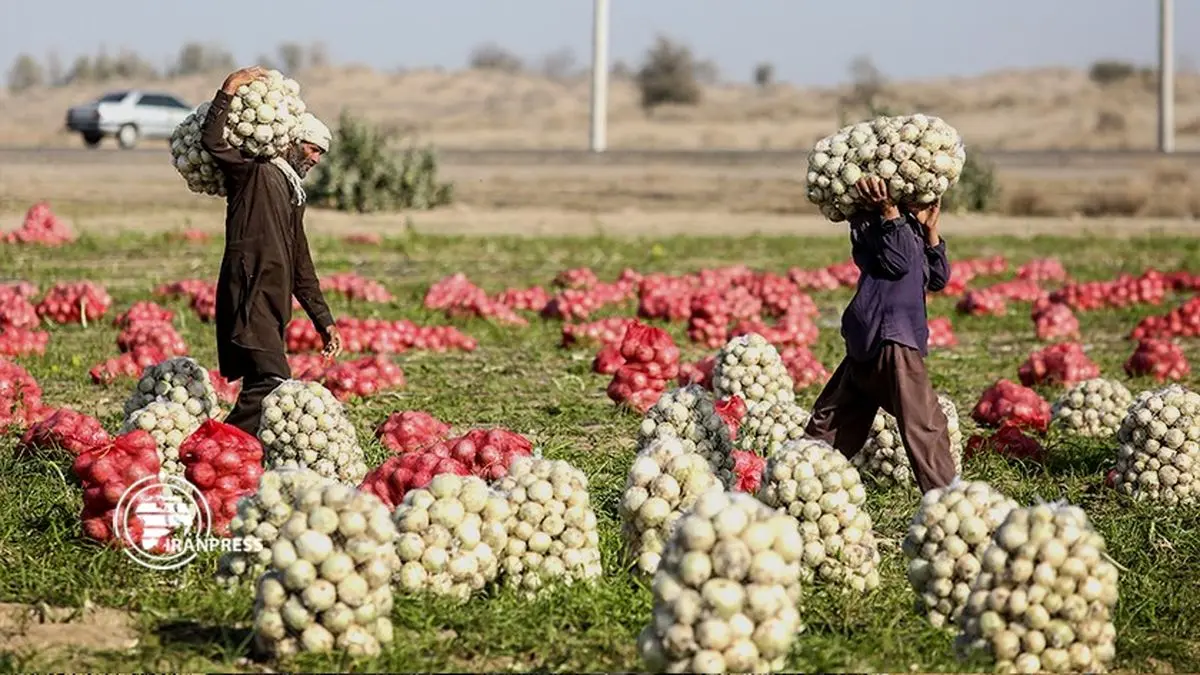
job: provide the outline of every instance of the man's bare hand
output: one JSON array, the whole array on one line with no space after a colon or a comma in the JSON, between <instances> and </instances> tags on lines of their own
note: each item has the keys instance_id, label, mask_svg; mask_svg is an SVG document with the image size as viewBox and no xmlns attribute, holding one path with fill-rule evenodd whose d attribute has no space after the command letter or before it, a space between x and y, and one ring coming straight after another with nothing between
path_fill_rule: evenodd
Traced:
<instances>
[{"instance_id":1,"label":"man's bare hand","mask_svg":"<svg viewBox=\"0 0 1200 675\"><path fill-rule=\"evenodd\" d=\"M865 176L854 185L865 203L872 208L880 211L883 217L890 220L899 217L899 211L890 197L887 184L882 178L875 176Z\"/></svg>"},{"instance_id":2,"label":"man's bare hand","mask_svg":"<svg viewBox=\"0 0 1200 675\"><path fill-rule=\"evenodd\" d=\"M940 242L939 224L940 216L940 198L931 204L917 216L919 222L924 226L926 243L930 246L937 246Z\"/></svg>"},{"instance_id":3,"label":"man's bare hand","mask_svg":"<svg viewBox=\"0 0 1200 675\"><path fill-rule=\"evenodd\" d=\"M334 326L329 326L323 336L324 344L322 355L325 359L330 360L336 359L342 352L342 343L338 329Z\"/></svg>"},{"instance_id":4,"label":"man's bare hand","mask_svg":"<svg viewBox=\"0 0 1200 675\"><path fill-rule=\"evenodd\" d=\"M255 65L235 71L228 75L222 86L222 90L231 95L235 93L240 86L244 85L266 76L268 71L260 66Z\"/></svg>"}]
</instances>

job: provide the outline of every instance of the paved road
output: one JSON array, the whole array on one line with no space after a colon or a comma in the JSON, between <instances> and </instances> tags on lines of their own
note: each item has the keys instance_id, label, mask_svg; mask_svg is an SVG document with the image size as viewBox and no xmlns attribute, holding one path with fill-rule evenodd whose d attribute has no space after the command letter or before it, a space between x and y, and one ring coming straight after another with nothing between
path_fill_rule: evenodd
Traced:
<instances>
[{"instance_id":1,"label":"paved road","mask_svg":"<svg viewBox=\"0 0 1200 675\"><path fill-rule=\"evenodd\" d=\"M546 165L585 166L589 165L626 166L661 164L678 164L694 166L721 166L788 167L803 166L806 151L786 150L635 150L616 149L597 154L577 149L483 149L439 148L439 156L447 166L531 166ZM999 169L1051 169L1063 167L1115 170L1136 166L1165 157L1154 151L1003 151L979 151ZM0 166L56 163L65 164L138 164L164 162L166 146L156 144L125 151L114 148L87 149L83 148L38 148L0 147ZM1171 156L1175 161L1200 166L1200 151L1180 151Z\"/></svg>"}]
</instances>

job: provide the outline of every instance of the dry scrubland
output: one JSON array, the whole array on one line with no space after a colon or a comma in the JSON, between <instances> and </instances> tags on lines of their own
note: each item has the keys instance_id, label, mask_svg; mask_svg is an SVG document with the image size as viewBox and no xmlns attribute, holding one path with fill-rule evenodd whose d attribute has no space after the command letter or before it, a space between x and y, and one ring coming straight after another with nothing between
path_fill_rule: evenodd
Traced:
<instances>
[{"instance_id":1,"label":"dry scrubland","mask_svg":"<svg viewBox=\"0 0 1200 675\"><path fill-rule=\"evenodd\" d=\"M559 81L535 75L483 70L452 72L418 71L390 74L364 68L324 67L299 72L304 98L314 112L332 120L343 106L373 121L393 124L439 146L462 148L553 148L585 146L590 85L586 79ZM941 115L957 127L974 147L992 149L1043 149L1152 148L1155 140L1155 89L1152 83L1139 75L1101 87L1083 70L1046 69L997 72L969 78L887 83L877 101L900 110L919 110ZM840 101L849 95L850 87L816 88L776 84L764 90L748 84L707 85L697 106L662 106L648 118L642 111L638 90L632 80L614 77L610 83L609 143L612 148L685 148L806 149L838 121ZM119 87L144 85L167 88L195 104L210 97L224 73L213 73L154 83L121 81L47 89L38 88L0 98L0 144L80 147L79 138L59 132L67 108ZM1200 148L1200 75L1183 74L1177 78L1178 141L1180 148ZM845 111L849 118L866 116L862 108Z\"/></svg>"},{"instance_id":2,"label":"dry scrubland","mask_svg":"<svg viewBox=\"0 0 1200 675\"><path fill-rule=\"evenodd\" d=\"M609 378L590 373L592 349L560 349L560 322L534 319L527 328L508 328L475 318L451 321L480 341L476 352L411 352L397 356L409 383L405 390L351 403L348 409L373 464L386 455L369 432L392 411L421 408L460 428L499 424L529 435L550 457L568 459L587 473L599 521L605 574L595 585L553 590L533 602L499 589L466 605L399 595L392 614L397 641L378 661L357 664L363 670L571 671L638 670L635 636L651 615L651 590L623 569L617 508L641 418L617 410L603 391ZM252 600L248 592L228 596L212 582L216 555L205 556L179 573L151 573L134 566L123 554L89 544L79 535L80 489L71 484L65 457L15 458L11 435L0 438L0 602L0 670L56 670L263 671L265 666L247 659ZM1049 460L1043 465L985 455L966 461L965 476L987 480L1022 503L1064 498L1085 508L1122 568L1116 617L1118 672L1196 672L1200 667L1200 605L1187 590L1200 585L1200 522L1194 509L1130 503L1102 483L1116 456L1112 441L1055 433L1048 438ZM710 239L658 236L636 239L464 238L408 234L375 246L346 245L320 235L313 238L321 274L351 270L382 281L395 296L393 304L363 305L332 298L335 314L440 323L446 318L420 306L429 283L460 270L487 290L549 282L562 269L588 264L605 280L623 270L681 272L742 262L756 269L814 268L846 259L842 240L777 237ZM871 487L867 505L882 542L882 586L871 594L843 596L820 587L805 591L800 609L808 629L798 636L787 663L788 671L960 671L986 667L954 660L949 637L915 615L899 544L918 499L912 492ZM118 313L161 283L187 277L212 277L222 244L182 244L159 235L91 236L56 252L0 246L0 263L9 275L47 287L55 281L89 279L107 285ZM1014 303L1006 317L965 317L953 313L954 298L937 297L930 315L951 316L961 345L930 356L934 385L954 398L968 435L974 431L968 413L984 388L1000 377L1015 379L1018 365L1037 347L1026 303ZM1014 266L1036 257L1058 256L1075 279L1110 279L1120 271L1198 269L1200 256L1194 240L1160 237L1121 242L1043 237L1027 240L959 236L951 247L956 258L1005 254ZM132 381L97 387L87 380L88 365L116 353L116 329L106 320L87 326L53 326L47 355L18 358L42 384L48 404L75 406L115 429ZM1125 378L1121 365L1134 346L1124 336L1142 315L1162 313L1183 299L1171 293L1162 306L1080 312L1084 345L1105 376L1122 381L1135 391L1157 386L1151 380ZM821 313L815 355L829 368L843 355L835 322L851 291L813 292ZM178 300L176 324L200 363L216 365L212 330ZM336 657L306 657L282 669L345 670L353 665ZM688 361L703 354L677 322L669 328ZM635 310L629 302L599 315L629 315ZM818 388L800 391L799 402L810 406ZM1039 393L1052 400L1062 388L1039 385ZM1200 358L1193 339L1183 341L1188 358ZM972 281L972 288L1000 280L992 276ZM1195 373L1184 384L1200 386Z\"/></svg>"},{"instance_id":3,"label":"dry scrubland","mask_svg":"<svg viewBox=\"0 0 1200 675\"><path fill-rule=\"evenodd\" d=\"M421 142L444 148L579 148L586 142L588 82L485 70L388 74L364 68L322 67L299 73L310 108L332 121L343 108L374 122L396 127ZM668 212L703 221L712 214L727 215L730 229L773 229L778 216L816 213L803 196L803 166L770 167L651 165L631 167L446 165L443 170L457 185L458 215L424 217L440 227L443 219L483 221L482 211L531 209L587 219L587 214L623 212L636 222L639 213L650 212L649 223ZM1152 148L1155 141L1155 96L1151 80L1139 74L1101 86L1083 70L1047 69L1001 72L954 80L887 83L876 100L896 110L920 110L942 115L959 128L972 148L1018 150ZM763 148L804 150L837 124L843 100L853 97L850 87L819 89L778 84L762 89L749 85L706 86L697 106L663 105L648 116L642 111L637 87L629 78L612 78L609 142L613 149ZM1003 168L998 175L1003 192L994 210L1020 218L1049 216L1177 218L1200 214L1200 169L1183 159L1145 163L1118 171L1080 167L1045 173ZM34 164L7 160L0 164L0 209L10 218L33 200L47 198L71 217L146 207L180 209L202 228L215 226L203 201L187 194L165 158L161 163L142 159L117 173L93 161L82 167L70 158ZM80 148L81 139L60 129L65 109L109 90L148 82L115 81L32 89L0 98L0 145ZM1180 75L1177 90L1178 148L1200 148L1200 76ZM221 75L208 73L152 83L198 103L210 96ZM850 119L867 115L860 106L845 110Z\"/></svg>"}]
</instances>

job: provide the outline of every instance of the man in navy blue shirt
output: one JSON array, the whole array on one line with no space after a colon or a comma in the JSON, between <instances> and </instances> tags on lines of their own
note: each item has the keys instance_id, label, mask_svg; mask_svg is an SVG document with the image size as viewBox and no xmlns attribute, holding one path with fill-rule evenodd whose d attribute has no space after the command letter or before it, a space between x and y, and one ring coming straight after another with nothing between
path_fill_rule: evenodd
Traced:
<instances>
[{"instance_id":1,"label":"man in navy blue shirt","mask_svg":"<svg viewBox=\"0 0 1200 675\"><path fill-rule=\"evenodd\" d=\"M880 408L894 416L917 483L922 492L948 485L956 475L948 433L948 423L924 367L928 338L925 292L942 290L951 277L944 242L938 231L940 201L916 210L893 203L883 180L873 176L864 178L855 186L868 206L849 219L853 261L861 272L856 293L842 316L842 332L846 345L846 355L815 403L806 431L807 436L828 442L849 458L861 450L867 441L874 417Z\"/></svg>"}]
</instances>

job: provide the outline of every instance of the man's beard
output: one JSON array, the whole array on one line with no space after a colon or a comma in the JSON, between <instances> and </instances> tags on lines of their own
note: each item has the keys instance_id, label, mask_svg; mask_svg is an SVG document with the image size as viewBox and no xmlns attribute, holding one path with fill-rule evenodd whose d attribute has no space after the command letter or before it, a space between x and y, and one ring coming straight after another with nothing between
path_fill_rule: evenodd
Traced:
<instances>
[{"instance_id":1,"label":"man's beard","mask_svg":"<svg viewBox=\"0 0 1200 675\"><path fill-rule=\"evenodd\" d=\"M297 144L291 146L285 154L284 158L292 167L300 178L304 178L313 165L306 157L304 150Z\"/></svg>"}]
</instances>

